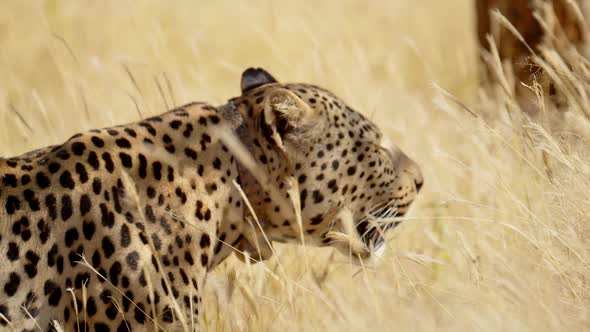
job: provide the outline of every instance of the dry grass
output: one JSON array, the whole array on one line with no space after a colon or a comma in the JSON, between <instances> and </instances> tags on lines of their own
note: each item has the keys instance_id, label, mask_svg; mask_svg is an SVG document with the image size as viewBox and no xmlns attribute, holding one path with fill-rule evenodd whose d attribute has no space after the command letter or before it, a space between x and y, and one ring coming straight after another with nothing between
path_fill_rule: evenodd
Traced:
<instances>
[{"instance_id":1,"label":"dry grass","mask_svg":"<svg viewBox=\"0 0 590 332\"><path fill-rule=\"evenodd\" d=\"M479 91L477 84L477 52L469 3L459 0L438 0L378 2L352 1L213 1L139 1L7 1L0 3L0 155L11 155L61 141L78 131L132 121L188 101L205 100L219 103L238 94L240 72L247 66L263 66L283 80L313 82L327 87L376 120L390 137L422 165L427 183L410 219L390 235L388 253L378 267L357 267L333 250L277 246L281 269L276 261L246 266L233 259L219 267L208 281L204 326L215 331L245 330L258 331L281 330L490 330L546 331L590 329L590 242L589 207L590 173L588 103L590 88L590 66L574 52L560 54L548 47L542 65L559 83L570 112L558 112L539 94L537 122L532 122L521 112L513 96L509 74L501 85ZM475 113L475 117L434 88L431 81L452 93Z\"/></svg>"}]
</instances>

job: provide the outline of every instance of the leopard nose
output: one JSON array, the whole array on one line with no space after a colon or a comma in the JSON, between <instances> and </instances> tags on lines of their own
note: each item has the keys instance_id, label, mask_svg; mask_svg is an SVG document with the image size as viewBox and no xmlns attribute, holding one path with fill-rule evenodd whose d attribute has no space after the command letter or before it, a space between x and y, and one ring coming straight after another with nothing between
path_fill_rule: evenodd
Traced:
<instances>
[{"instance_id":1,"label":"leopard nose","mask_svg":"<svg viewBox=\"0 0 590 332\"><path fill-rule=\"evenodd\" d=\"M396 169L403 173L410 176L414 183L415 184L416 192L419 192L423 186L424 180L422 172L420 168L417 163L410 158L394 144L388 139L384 139L381 144L384 149L389 153L394 163Z\"/></svg>"},{"instance_id":2,"label":"leopard nose","mask_svg":"<svg viewBox=\"0 0 590 332\"><path fill-rule=\"evenodd\" d=\"M412 179L416 189L417 194L420 191L424 184L424 180L422 172L420 168L417 163L408 157L404 153L400 158L398 165L400 171L404 173Z\"/></svg>"},{"instance_id":3,"label":"leopard nose","mask_svg":"<svg viewBox=\"0 0 590 332\"><path fill-rule=\"evenodd\" d=\"M420 182L419 182L415 180L415 183L417 192L421 192L420 191L424 183L422 182L424 181Z\"/></svg>"}]
</instances>

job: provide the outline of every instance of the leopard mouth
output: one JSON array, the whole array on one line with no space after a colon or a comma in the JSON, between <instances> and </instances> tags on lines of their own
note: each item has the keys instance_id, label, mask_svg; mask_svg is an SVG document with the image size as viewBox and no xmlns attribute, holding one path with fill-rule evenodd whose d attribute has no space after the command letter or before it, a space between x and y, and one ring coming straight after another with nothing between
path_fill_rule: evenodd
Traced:
<instances>
[{"instance_id":1,"label":"leopard mouth","mask_svg":"<svg viewBox=\"0 0 590 332\"><path fill-rule=\"evenodd\" d=\"M361 240L366 246L369 252L377 252L381 251L385 243L385 239L384 236L386 232L398 226L401 222L401 220L394 220L403 217L405 212L398 211L384 210L371 214L371 218L365 218L356 224L356 230L359 235Z\"/></svg>"},{"instance_id":2,"label":"leopard mouth","mask_svg":"<svg viewBox=\"0 0 590 332\"><path fill-rule=\"evenodd\" d=\"M404 215L408 212L408 207L412 202L401 204L395 201L388 201L377 204L372 208L360 219L353 221L352 211L346 209L342 209L335 219L340 221L339 230L327 232L324 244L330 244L351 258L354 263L371 264L381 262L385 251L385 233L394 228L400 224Z\"/></svg>"}]
</instances>

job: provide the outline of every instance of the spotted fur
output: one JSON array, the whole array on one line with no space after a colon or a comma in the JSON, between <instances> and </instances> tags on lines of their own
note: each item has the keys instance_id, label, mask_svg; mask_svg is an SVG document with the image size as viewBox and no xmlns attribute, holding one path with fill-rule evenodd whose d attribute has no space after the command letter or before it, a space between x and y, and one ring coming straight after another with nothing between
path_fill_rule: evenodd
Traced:
<instances>
[{"instance_id":1,"label":"spotted fur","mask_svg":"<svg viewBox=\"0 0 590 332\"><path fill-rule=\"evenodd\" d=\"M0 160L0 329L13 327L18 331L35 330L37 325L51 330L53 320L59 321L67 330L140 331L153 326L169 331L192 325L199 318L202 291L208 271L237 249L249 252L255 258L266 258L271 250L246 220L252 218L235 183L239 183L270 241L298 241L301 231L308 241L321 245L333 244L327 233L342 228L339 211L350 211L358 237L371 249L382 244L382 232L394 226L395 222L373 227L371 218L403 216L423 183L419 168L396 147L383 145L381 133L375 125L325 89L305 84L281 84L262 69L248 69L242 76L242 95L219 107L201 103L189 104L155 117L127 125L91 131L75 135L63 144L34 151L23 156ZM238 155L225 136L228 129L236 136L256 163L255 169L247 167L248 161ZM300 201L302 230L295 216L291 192ZM258 172L266 176L263 181Z\"/></svg>"}]
</instances>

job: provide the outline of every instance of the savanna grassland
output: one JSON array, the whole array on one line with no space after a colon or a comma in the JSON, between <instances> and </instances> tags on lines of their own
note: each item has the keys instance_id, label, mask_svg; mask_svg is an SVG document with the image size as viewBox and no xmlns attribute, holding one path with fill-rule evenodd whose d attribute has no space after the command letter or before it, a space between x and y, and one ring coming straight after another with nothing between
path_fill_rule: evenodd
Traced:
<instances>
[{"instance_id":1,"label":"savanna grassland","mask_svg":"<svg viewBox=\"0 0 590 332\"><path fill-rule=\"evenodd\" d=\"M0 4L0 155L9 156L65 140L76 132L138 120L190 101L203 100L218 105L239 94L239 74L248 66L263 66L281 80L310 82L329 88L379 124L383 131L421 166L427 182L407 221L390 234L385 259L376 268L351 265L347 257L328 249L278 245L278 255L266 263L247 266L233 258L216 269L209 280L203 328L214 331L350 331L373 330L402 331L590 331L590 149L590 65L577 51L546 49L538 63L554 77L561 98L559 111L543 94L529 96L526 114L516 101L511 74L489 56L500 83L480 88L479 50L476 41L472 3L466 0L328 1L40 1L3 0Z\"/></svg>"}]
</instances>

